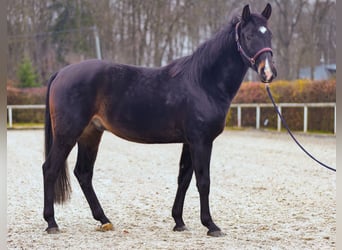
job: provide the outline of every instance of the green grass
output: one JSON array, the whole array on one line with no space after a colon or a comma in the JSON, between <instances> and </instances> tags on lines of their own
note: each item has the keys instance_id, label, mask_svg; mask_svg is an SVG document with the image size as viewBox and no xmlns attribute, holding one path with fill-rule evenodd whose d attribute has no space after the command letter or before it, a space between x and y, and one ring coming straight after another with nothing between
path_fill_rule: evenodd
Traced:
<instances>
[{"instance_id":1,"label":"green grass","mask_svg":"<svg viewBox=\"0 0 342 250\"><path fill-rule=\"evenodd\" d=\"M7 129L39 129L43 129L44 128L44 124L42 123L13 123L13 124L12 128L9 127L9 124L7 124Z\"/></svg>"}]
</instances>

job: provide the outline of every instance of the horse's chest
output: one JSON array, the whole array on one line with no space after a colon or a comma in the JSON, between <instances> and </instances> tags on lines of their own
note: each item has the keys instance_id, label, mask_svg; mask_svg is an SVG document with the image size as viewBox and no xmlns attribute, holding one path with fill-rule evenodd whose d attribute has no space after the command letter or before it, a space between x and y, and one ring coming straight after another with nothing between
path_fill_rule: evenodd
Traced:
<instances>
[{"instance_id":1,"label":"horse's chest","mask_svg":"<svg viewBox=\"0 0 342 250\"><path fill-rule=\"evenodd\" d=\"M195 107L191 114L189 114L187 121L189 126L188 130L192 130L199 134L199 136L206 136L210 138L214 138L222 132L224 128L225 124L226 112L220 107L214 104L210 103L204 103L203 105L199 105Z\"/></svg>"}]
</instances>

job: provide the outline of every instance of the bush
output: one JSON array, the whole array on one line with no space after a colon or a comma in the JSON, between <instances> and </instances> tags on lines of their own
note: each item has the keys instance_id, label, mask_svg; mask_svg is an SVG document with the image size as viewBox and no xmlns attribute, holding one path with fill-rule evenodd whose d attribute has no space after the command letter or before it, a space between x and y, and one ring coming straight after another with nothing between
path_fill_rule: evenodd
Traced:
<instances>
[{"instance_id":1,"label":"bush","mask_svg":"<svg viewBox=\"0 0 342 250\"><path fill-rule=\"evenodd\" d=\"M300 103L323 102L336 102L336 80L324 81L317 81L299 80L290 82L288 81L276 81L270 85L271 91L276 102L289 103ZM263 83L247 82L243 83L241 87L233 101L233 103L270 103L265 87Z\"/></svg>"}]
</instances>

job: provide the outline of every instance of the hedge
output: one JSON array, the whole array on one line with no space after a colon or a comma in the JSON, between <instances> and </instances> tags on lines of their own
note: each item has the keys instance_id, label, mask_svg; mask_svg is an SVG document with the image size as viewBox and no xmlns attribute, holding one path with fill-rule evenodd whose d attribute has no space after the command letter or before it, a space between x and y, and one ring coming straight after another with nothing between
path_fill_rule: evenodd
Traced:
<instances>
[{"instance_id":1,"label":"hedge","mask_svg":"<svg viewBox=\"0 0 342 250\"><path fill-rule=\"evenodd\" d=\"M299 80L288 82L290 81L276 81L270 84L270 88L276 102L279 103L301 103L336 102L336 79L326 81L317 81ZM333 108L309 108L308 117L308 130L311 131L334 132L334 112ZM271 103L268 96L263 83L251 82L245 82L241 87L233 101L233 103ZM282 113L291 129L300 131L303 130L303 108L283 108ZM277 116L273 108L261 108L261 121L260 126L264 128L277 128ZM256 113L255 108L244 108L242 117L242 126L248 126L255 127L256 122L255 119ZM231 109L228 114L227 119L227 126L237 126L237 113L236 109Z\"/></svg>"},{"instance_id":2,"label":"hedge","mask_svg":"<svg viewBox=\"0 0 342 250\"><path fill-rule=\"evenodd\" d=\"M17 105L38 104L45 104L46 92L47 87L35 88L16 88L7 86L7 105ZM22 110L14 109L12 112L13 123L44 123L44 110Z\"/></svg>"},{"instance_id":3,"label":"hedge","mask_svg":"<svg viewBox=\"0 0 342 250\"><path fill-rule=\"evenodd\" d=\"M297 80L295 81L276 81L270 84L271 91L277 103L294 103L329 102L336 102L336 80L320 81ZM7 104L45 104L46 87L38 88L30 88L20 89L11 87L7 87ZM233 100L233 103L270 103L264 84L255 82L244 82ZM308 130L313 131L334 132L334 110L331 108L310 108L308 116ZM288 124L292 130L303 130L303 108L283 108L282 112ZM13 110L13 122L44 122L44 112L39 110ZM273 108L261 108L261 128L277 128L277 117ZM242 118L242 126L246 127L255 127L255 108L244 108ZM237 113L236 109L231 109L227 116L227 126L237 126Z\"/></svg>"}]
</instances>

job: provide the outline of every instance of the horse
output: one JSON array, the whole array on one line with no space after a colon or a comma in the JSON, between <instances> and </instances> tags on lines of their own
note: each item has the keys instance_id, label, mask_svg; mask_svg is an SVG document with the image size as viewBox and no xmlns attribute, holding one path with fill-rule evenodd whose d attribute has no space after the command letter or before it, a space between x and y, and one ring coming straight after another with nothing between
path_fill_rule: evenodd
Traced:
<instances>
[{"instance_id":1,"label":"horse","mask_svg":"<svg viewBox=\"0 0 342 250\"><path fill-rule=\"evenodd\" d=\"M213 141L224 130L226 116L231 103L239 88L248 69L252 68L258 75L262 82L269 83L276 77L277 73L273 60L271 41L272 34L267 24L273 10L269 3L261 13L251 13L249 5L244 6L242 14L233 16L227 24L211 38L203 43L190 55L177 59L162 67L143 67L93 59L66 66L50 76L47 86L45 120L45 161L42 166L44 187L44 201L43 216L48 225L46 229L47 233L58 233L59 229L54 216L54 204L66 202L70 197L71 188L68 169L66 163L68 155L76 144L78 148L77 161L73 172L78 181L91 210L93 218L101 223L98 229L102 231L113 230L112 222L107 218L93 188L92 181L94 166L100 141L104 131L108 131L121 138L138 143L183 143L179 166L178 185L172 211L172 216L175 222L174 231L188 230L183 220L183 206L186 193L194 172L200 199L200 222L208 229L207 236L221 236L225 235L212 219L209 206L210 176L210 163Z\"/></svg>"}]
</instances>

